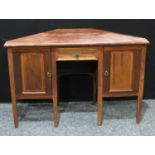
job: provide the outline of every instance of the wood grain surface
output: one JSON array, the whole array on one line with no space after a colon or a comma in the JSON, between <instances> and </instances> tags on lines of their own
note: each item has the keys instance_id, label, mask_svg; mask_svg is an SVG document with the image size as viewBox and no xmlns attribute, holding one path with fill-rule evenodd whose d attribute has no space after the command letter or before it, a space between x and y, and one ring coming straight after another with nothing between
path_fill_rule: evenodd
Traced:
<instances>
[{"instance_id":1,"label":"wood grain surface","mask_svg":"<svg viewBox=\"0 0 155 155\"><path fill-rule=\"evenodd\" d=\"M45 32L32 35L23 37L17 39L11 40L6 42L4 46L7 47L26 46L73 46L100 45L115 45L134 44L147 44L150 42L146 39L141 37L137 37L128 35L121 34L103 30L88 28L87 29L81 28L72 29L58 29Z\"/></svg>"}]
</instances>

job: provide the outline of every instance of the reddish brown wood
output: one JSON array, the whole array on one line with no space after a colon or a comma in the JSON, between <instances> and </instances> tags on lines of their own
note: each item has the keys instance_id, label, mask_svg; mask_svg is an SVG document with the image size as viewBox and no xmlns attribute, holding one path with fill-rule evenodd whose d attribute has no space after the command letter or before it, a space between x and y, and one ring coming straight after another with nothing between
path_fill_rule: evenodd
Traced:
<instances>
[{"instance_id":1,"label":"reddish brown wood","mask_svg":"<svg viewBox=\"0 0 155 155\"><path fill-rule=\"evenodd\" d=\"M141 120L142 102L144 87L145 60L146 58L146 46L149 42L148 39L126 35L95 29L58 29L56 30L50 31L17 39L5 42L5 47L8 47L8 57L10 81L13 114L15 127L18 127L18 121L16 99L53 99L54 119L54 126L58 127L58 91L57 68L57 61L82 61L88 60L98 61L97 76L97 89L95 79L93 82L94 89L93 90L93 99L96 103L96 88L97 90L98 121L98 125L102 125L102 98L105 97L138 96L136 118L137 124Z\"/></svg>"},{"instance_id":2,"label":"reddish brown wood","mask_svg":"<svg viewBox=\"0 0 155 155\"><path fill-rule=\"evenodd\" d=\"M47 99L51 99L54 97L51 95L45 95L39 94L41 95L37 94L32 94L34 95L30 94L25 95L21 94L16 94L16 99L23 100L35 100L33 99L38 100Z\"/></svg>"},{"instance_id":3,"label":"reddish brown wood","mask_svg":"<svg viewBox=\"0 0 155 155\"><path fill-rule=\"evenodd\" d=\"M138 92L119 92L111 93L107 93L103 92L103 98L116 97L134 97L138 96Z\"/></svg>"},{"instance_id":4,"label":"reddish brown wood","mask_svg":"<svg viewBox=\"0 0 155 155\"><path fill-rule=\"evenodd\" d=\"M97 96L97 83L95 75L93 75L93 103L96 104Z\"/></svg>"},{"instance_id":5,"label":"reddish brown wood","mask_svg":"<svg viewBox=\"0 0 155 155\"><path fill-rule=\"evenodd\" d=\"M111 32L103 30L88 28L90 29L86 28L80 29L82 28L79 28L75 29L58 29L41 33L24 37L21 38L8 41L5 43L5 47L9 47L26 46L88 46L93 45L91 46L102 45L123 45L127 44L131 45L138 44L146 44L150 43L144 38L127 35Z\"/></svg>"},{"instance_id":6,"label":"reddish brown wood","mask_svg":"<svg viewBox=\"0 0 155 155\"><path fill-rule=\"evenodd\" d=\"M132 85L133 67L133 58L134 53L131 51L116 51L118 52L112 51L110 54L110 87L109 91L112 92L113 92L133 91ZM105 74L107 74L105 70L104 75L104 76L108 76Z\"/></svg>"},{"instance_id":7,"label":"reddish brown wood","mask_svg":"<svg viewBox=\"0 0 155 155\"><path fill-rule=\"evenodd\" d=\"M142 51L141 52L141 59L140 74L139 87L138 98L137 107L136 118L136 122L139 123L141 119L142 106L142 102L144 90L144 85L145 71L146 54L146 47L143 47Z\"/></svg>"},{"instance_id":8,"label":"reddish brown wood","mask_svg":"<svg viewBox=\"0 0 155 155\"><path fill-rule=\"evenodd\" d=\"M139 83L140 65L140 57L143 46L117 46L118 47L112 46L114 47L108 47L104 48L104 55L105 59L103 67L104 72L103 77L104 84L103 91L103 96L121 96L130 96L136 94L138 94L137 93L139 86L138 81Z\"/></svg>"},{"instance_id":9,"label":"reddish brown wood","mask_svg":"<svg viewBox=\"0 0 155 155\"><path fill-rule=\"evenodd\" d=\"M17 111L16 98L15 86L14 71L13 57L12 48L8 48L8 62L9 70L10 84L11 91L12 105L13 116L14 120L14 125L16 129L18 126L18 115Z\"/></svg>"},{"instance_id":10,"label":"reddish brown wood","mask_svg":"<svg viewBox=\"0 0 155 155\"><path fill-rule=\"evenodd\" d=\"M57 66L56 57L56 53L55 49L52 50L51 48L51 53L52 67L52 83L53 89L52 87L53 95L53 103L54 117L54 126L57 127L58 125L58 88L57 73Z\"/></svg>"},{"instance_id":11,"label":"reddish brown wood","mask_svg":"<svg viewBox=\"0 0 155 155\"><path fill-rule=\"evenodd\" d=\"M81 61L94 60L98 60L98 48L89 48L84 47L82 48L56 48L56 57L57 61Z\"/></svg>"},{"instance_id":12,"label":"reddish brown wood","mask_svg":"<svg viewBox=\"0 0 155 155\"><path fill-rule=\"evenodd\" d=\"M103 54L103 50L102 47L100 51L98 51L99 58L98 59L98 82L97 86L98 94L98 125L101 126L102 124L102 101L103 95L102 97L103 91L103 76L102 78L103 72L103 59L104 61Z\"/></svg>"},{"instance_id":13,"label":"reddish brown wood","mask_svg":"<svg viewBox=\"0 0 155 155\"><path fill-rule=\"evenodd\" d=\"M50 76L47 74L51 74L51 68L50 52L50 48L38 48L36 47L35 49L30 47L29 48L27 47L28 48L13 49L14 67L15 80L16 90L17 93L23 95L22 99L23 98L31 98L34 96L36 99L37 95L39 99L41 95L42 96L44 97L47 96L52 95L51 86L51 75Z\"/></svg>"}]
</instances>

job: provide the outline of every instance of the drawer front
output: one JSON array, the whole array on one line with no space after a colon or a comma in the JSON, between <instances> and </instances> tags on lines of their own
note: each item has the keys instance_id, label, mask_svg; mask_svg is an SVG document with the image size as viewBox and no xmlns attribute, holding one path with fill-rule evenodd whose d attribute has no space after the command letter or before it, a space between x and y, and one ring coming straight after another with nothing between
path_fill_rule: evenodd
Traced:
<instances>
[{"instance_id":1,"label":"drawer front","mask_svg":"<svg viewBox=\"0 0 155 155\"><path fill-rule=\"evenodd\" d=\"M82 60L80 61L85 60L98 60L98 56L99 48L88 48L85 47L81 48L56 48L56 53L57 61L67 61Z\"/></svg>"}]
</instances>

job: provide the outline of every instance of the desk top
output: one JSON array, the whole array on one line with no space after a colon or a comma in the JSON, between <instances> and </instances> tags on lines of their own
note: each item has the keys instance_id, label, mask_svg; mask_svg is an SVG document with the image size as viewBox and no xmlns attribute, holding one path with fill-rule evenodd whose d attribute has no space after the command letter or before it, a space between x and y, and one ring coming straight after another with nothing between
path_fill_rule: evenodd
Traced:
<instances>
[{"instance_id":1,"label":"desk top","mask_svg":"<svg viewBox=\"0 0 155 155\"><path fill-rule=\"evenodd\" d=\"M90 28L76 28L72 29L57 29L45 32L27 36L16 39L10 40L6 42L4 46L6 47L31 46L78 46L87 46L106 45L116 45L145 44L149 44L149 41L146 39L141 37L137 37L128 35L121 34L108 31Z\"/></svg>"}]
</instances>

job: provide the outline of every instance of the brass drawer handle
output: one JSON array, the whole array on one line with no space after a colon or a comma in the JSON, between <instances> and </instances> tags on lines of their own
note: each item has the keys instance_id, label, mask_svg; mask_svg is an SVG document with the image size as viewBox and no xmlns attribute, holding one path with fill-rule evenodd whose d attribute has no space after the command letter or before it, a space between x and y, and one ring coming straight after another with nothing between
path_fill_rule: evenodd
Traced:
<instances>
[{"instance_id":1,"label":"brass drawer handle","mask_svg":"<svg viewBox=\"0 0 155 155\"><path fill-rule=\"evenodd\" d=\"M81 53L79 52L74 52L73 55L74 57L79 58Z\"/></svg>"},{"instance_id":2,"label":"brass drawer handle","mask_svg":"<svg viewBox=\"0 0 155 155\"><path fill-rule=\"evenodd\" d=\"M106 70L105 69L104 76L108 77L109 76L109 72Z\"/></svg>"},{"instance_id":3,"label":"brass drawer handle","mask_svg":"<svg viewBox=\"0 0 155 155\"><path fill-rule=\"evenodd\" d=\"M50 78L52 77L52 73L51 72L47 72L47 77Z\"/></svg>"}]
</instances>

